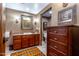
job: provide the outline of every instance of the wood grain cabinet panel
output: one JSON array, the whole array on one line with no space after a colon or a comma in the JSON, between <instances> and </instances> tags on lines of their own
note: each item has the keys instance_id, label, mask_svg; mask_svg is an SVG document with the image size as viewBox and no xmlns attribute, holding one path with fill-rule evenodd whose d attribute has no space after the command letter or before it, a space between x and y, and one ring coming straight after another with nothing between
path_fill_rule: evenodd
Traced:
<instances>
[{"instance_id":1,"label":"wood grain cabinet panel","mask_svg":"<svg viewBox=\"0 0 79 59\"><path fill-rule=\"evenodd\" d=\"M39 36L40 38L39 34L34 34L30 35L19 35L13 36L13 49L16 50L24 48L32 47L33 46L39 45L39 39L40 41Z\"/></svg>"},{"instance_id":2,"label":"wood grain cabinet panel","mask_svg":"<svg viewBox=\"0 0 79 59\"><path fill-rule=\"evenodd\" d=\"M57 35L50 35L48 36L49 40L55 40L53 41L64 43L66 46L67 42L67 38L68 40L67 36Z\"/></svg>"},{"instance_id":3,"label":"wood grain cabinet panel","mask_svg":"<svg viewBox=\"0 0 79 59\"><path fill-rule=\"evenodd\" d=\"M48 49L49 49L48 52L48 56L64 56L68 54L63 54L63 53L57 50L56 50L50 46Z\"/></svg>"},{"instance_id":4,"label":"wood grain cabinet panel","mask_svg":"<svg viewBox=\"0 0 79 59\"><path fill-rule=\"evenodd\" d=\"M67 46L60 44L57 42L51 41L50 40L49 45L56 49L60 51L62 51L62 53L66 53L67 55Z\"/></svg>"},{"instance_id":5,"label":"wood grain cabinet panel","mask_svg":"<svg viewBox=\"0 0 79 59\"><path fill-rule=\"evenodd\" d=\"M14 36L13 39L14 39L13 42L13 46L14 50L22 49L21 48L21 36Z\"/></svg>"},{"instance_id":6,"label":"wood grain cabinet panel","mask_svg":"<svg viewBox=\"0 0 79 59\"><path fill-rule=\"evenodd\" d=\"M40 35L39 34L35 34L35 45L39 45Z\"/></svg>"},{"instance_id":7,"label":"wood grain cabinet panel","mask_svg":"<svg viewBox=\"0 0 79 59\"><path fill-rule=\"evenodd\" d=\"M75 56L79 56L79 26L69 25L71 26L62 26L48 27L47 30L47 55L50 56L56 56L54 55L59 56L71 56L71 55Z\"/></svg>"},{"instance_id":8,"label":"wood grain cabinet panel","mask_svg":"<svg viewBox=\"0 0 79 59\"><path fill-rule=\"evenodd\" d=\"M22 41L22 48L27 48L28 46L28 36L24 35L22 37L21 43Z\"/></svg>"},{"instance_id":9,"label":"wood grain cabinet panel","mask_svg":"<svg viewBox=\"0 0 79 59\"><path fill-rule=\"evenodd\" d=\"M34 46L34 35L30 35L28 36L29 44L27 44L31 47L32 46Z\"/></svg>"}]
</instances>

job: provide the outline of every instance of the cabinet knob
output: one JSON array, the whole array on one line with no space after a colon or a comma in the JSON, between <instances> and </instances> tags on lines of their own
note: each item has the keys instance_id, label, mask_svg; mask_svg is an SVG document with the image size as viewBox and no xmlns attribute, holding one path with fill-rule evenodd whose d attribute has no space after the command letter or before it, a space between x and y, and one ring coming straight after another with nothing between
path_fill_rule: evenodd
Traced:
<instances>
[{"instance_id":1,"label":"cabinet knob","mask_svg":"<svg viewBox=\"0 0 79 59\"><path fill-rule=\"evenodd\" d=\"M53 46L56 48L57 48L57 46Z\"/></svg>"},{"instance_id":2,"label":"cabinet knob","mask_svg":"<svg viewBox=\"0 0 79 59\"><path fill-rule=\"evenodd\" d=\"M57 56L57 54L53 54L56 56Z\"/></svg>"},{"instance_id":3,"label":"cabinet knob","mask_svg":"<svg viewBox=\"0 0 79 59\"><path fill-rule=\"evenodd\" d=\"M54 40L57 40L57 38L54 38Z\"/></svg>"},{"instance_id":4,"label":"cabinet knob","mask_svg":"<svg viewBox=\"0 0 79 59\"><path fill-rule=\"evenodd\" d=\"M54 31L54 33L57 33L57 31Z\"/></svg>"}]
</instances>

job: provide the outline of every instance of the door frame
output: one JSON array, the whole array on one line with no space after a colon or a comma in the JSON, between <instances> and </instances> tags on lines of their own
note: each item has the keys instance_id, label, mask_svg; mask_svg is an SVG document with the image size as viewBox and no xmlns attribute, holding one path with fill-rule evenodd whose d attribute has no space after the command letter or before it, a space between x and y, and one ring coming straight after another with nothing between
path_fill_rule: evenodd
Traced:
<instances>
[{"instance_id":1,"label":"door frame","mask_svg":"<svg viewBox=\"0 0 79 59\"><path fill-rule=\"evenodd\" d=\"M53 9L52 8L51 5L49 8L45 10L41 15L40 13L40 31L41 41L41 46L42 44L42 40L43 36L42 33L43 35L42 30L42 15L48 11Z\"/></svg>"}]
</instances>

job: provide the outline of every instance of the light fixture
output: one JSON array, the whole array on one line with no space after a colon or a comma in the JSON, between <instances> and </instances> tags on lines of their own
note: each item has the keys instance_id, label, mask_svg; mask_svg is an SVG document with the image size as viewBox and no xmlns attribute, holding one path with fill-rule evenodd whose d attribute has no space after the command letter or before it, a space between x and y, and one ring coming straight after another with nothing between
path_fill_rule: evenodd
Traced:
<instances>
[{"instance_id":1,"label":"light fixture","mask_svg":"<svg viewBox=\"0 0 79 59\"><path fill-rule=\"evenodd\" d=\"M18 20L16 18L16 23L18 23Z\"/></svg>"},{"instance_id":2,"label":"light fixture","mask_svg":"<svg viewBox=\"0 0 79 59\"><path fill-rule=\"evenodd\" d=\"M50 9L49 14L52 14L52 11Z\"/></svg>"},{"instance_id":3,"label":"light fixture","mask_svg":"<svg viewBox=\"0 0 79 59\"><path fill-rule=\"evenodd\" d=\"M16 15L14 15L16 23L19 23L20 19L19 21L20 17Z\"/></svg>"},{"instance_id":4,"label":"light fixture","mask_svg":"<svg viewBox=\"0 0 79 59\"><path fill-rule=\"evenodd\" d=\"M26 8L26 11L29 11L29 8Z\"/></svg>"},{"instance_id":5,"label":"light fixture","mask_svg":"<svg viewBox=\"0 0 79 59\"><path fill-rule=\"evenodd\" d=\"M63 3L63 7L67 7L68 3Z\"/></svg>"}]
</instances>

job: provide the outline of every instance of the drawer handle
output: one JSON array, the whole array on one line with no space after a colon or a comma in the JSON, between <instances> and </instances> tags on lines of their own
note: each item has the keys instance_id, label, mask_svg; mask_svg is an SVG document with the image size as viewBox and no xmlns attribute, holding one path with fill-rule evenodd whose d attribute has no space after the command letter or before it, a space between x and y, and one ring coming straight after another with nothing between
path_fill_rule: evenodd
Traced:
<instances>
[{"instance_id":1,"label":"drawer handle","mask_svg":"<svg viewBox=\"0 0 79 59\"><path fill-rule=\"evenodd\" d=\"M54 40L57 40L57 38L54 38Z\"/></svg>"},{"instance_id":2,"label":"drawer handle","mask_svg":"<svg viewBox=\"0 0 79 59\"><path fill-rule=\"evenodd\" d=\"M57 46L53 46L56 48L57 48Z\"/></svg>"},{"instance_id":3,"label":"drawer handle","mask_svg":"<svg viewBox=\"0 0 79 59\"><path fill-rule=\"evenodd\" d=\"M57 56L57 54L53 54L56 56Z\"/></svg>"},{"instance_id":4,"label":"drawer handle","mask_svg":"<svg viewBox=\"0 0 79 59\"><path fill-rule=\"evenodd\" d=\"M54 33L57 33L57 31L54 31Z\"/></svg>"}]
</instances>

